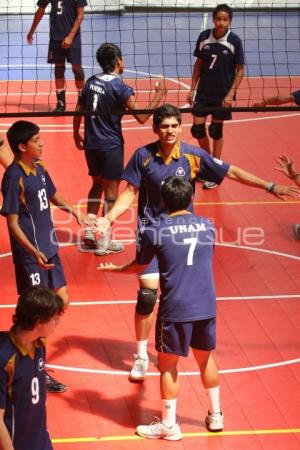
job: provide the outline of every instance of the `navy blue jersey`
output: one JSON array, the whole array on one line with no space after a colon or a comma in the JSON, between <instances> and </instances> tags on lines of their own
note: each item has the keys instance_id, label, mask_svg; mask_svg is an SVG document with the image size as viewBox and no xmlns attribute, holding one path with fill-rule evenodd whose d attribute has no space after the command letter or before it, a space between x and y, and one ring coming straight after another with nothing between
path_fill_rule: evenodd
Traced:
<instances>
[{"instance_id":1,"label":"navy blue jersey","mask_svg":"<svg viewBox=\"0 0 300 450\"><path fill-rule=\"evenodd\" d=\"M300 90L292 92L292 95L294 99L294 102L298 105L300 105Z\"/></svg>"},{"instance_id":2,"label":"navy blue jersey","mask_svg":"<svg viewBox=\"0 0 300 450\"><path fill-rule=\"evenodd\" d=\"M12 439L14 450L51 450L53 449L49 435L46 426L46 418L45 401L46 397L45 378L45 348L41 339L35 341L33 350L30 352L20 346L16 340L12 331L10 333L6 332L0 332L0 409L5 410L4 415L4 421Z\"/></svg>"},{"instance_id":3,"label":"navy blue jersey","mask_svg":"<svg viewBox=\"0 0 300 450\"><path fill-rule=\"evenodd\" d=\"M1 213L3 216L14 215L18 215L18 224L28 239L36 248L44 253L47 258L54 256L58 250L58 245L51 217L50 208L50 200L55 195L56 189L42 161L35 161L35 168L31 170L16 158L13 163L7 168L4 174L1 188L3 196L3 202ZM36 263L34 256L18 243L14 237L10 235L13 258L15 264L25 264Z\"/></svg>"},{"instance_id":4,"label":"navy blue jersey","mask_svg":"<svg viewBox=\"0 0 300 450\"><path fill-rule=\"evenodd\" d=\"M62 41L70 32L74 24L77 17L77 8L85 7L87 4L87 0L38 0L37 5L42 8L46 8L49 3L51 4L50 19L50 39L56 41ZM72 47L81 46L81 41L80 28L72 41Z\"/></svg>"},{"instance_id":5,"label":"navy blue jersey","mask_svg":"<svg viewBox=\"0 0 300 450\"><path fill-rule=\"evenodd\" d=\"M216 299L212 268L212 255L214 243L214 227L208 219L187 213L180 215L161 217L158 223L146 229L143 234L140 252L136 261L141 264L148 263L156 255L159 267L161 293L158 314L161 320L172 322L184 322L202 320L215 317L216 313Z\"/></svg>"},{"instance_id":6,"label":"navy blue jersey","mask_svg":"<svg viewBox=\"0 0 300 450\"><path fill-rule=\"evenodd\" d=\"M200 78L197 88L196 101L208 101L221 103L224 98L227 94L232 86L236 73L236 65L244 65L244 57L242 43L240 38L236 34L229 30L223 37L216 39L213 34L213 30L208 29L200 33L195 47L194 56L201 59L202 63L201 67Z\"/></svg>"},{"instance_id":7,"label":"navy blue jersey","mask_svg":"<svg viewBox=\"0 0 300 450\"><path fill-rule=\"evenodd\" d=\"M124 140L122 134L121 124L122 112L125 112L127 100L134 94L133 89L124 83L120 75L100 73L91 77L86 82L79 100L79 104L87 111L94 111L98 113L93 117L85 117L85 128L84 145L86 149L93 149L101 151L114 150L119 148L123 148Z\"/></svg>"},{"instance_id":8,"label":"navy blue jersey","mask_svg":"<svg viewBox=\"0 0 300 450\"><path fill-rule=\"evenodd\" d=\"M161 199L161 186L164 180L169 176L182 176L189 181L193 181L197 175L201 177L200 178L220 184L227 173L229 168L228 164L222 161L212 158L207 152L200 148L181 142L166 161L159 149L157 141L144 147L138 148L132 156L127 165L121 178L139 189L138 206L138 226L140 230L145 226L151 225L160 214L166 211ZM189 209L192 210L192 204Z\"/></svg>"}]
</instances>

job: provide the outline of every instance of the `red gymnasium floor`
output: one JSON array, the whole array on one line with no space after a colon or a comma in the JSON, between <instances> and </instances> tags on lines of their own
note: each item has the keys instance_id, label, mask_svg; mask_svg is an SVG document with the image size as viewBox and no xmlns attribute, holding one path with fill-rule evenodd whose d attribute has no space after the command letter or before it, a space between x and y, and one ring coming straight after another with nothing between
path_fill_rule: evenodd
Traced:
<instances>
[{"instance_id":1,"label":"red gymnasium floor","mask_svg":"<svg viewBox=\"0 0 300 450\"><path fill-rule=\"evenodd\" d=\"M117 450L162 449L253 450L295 450L300 448L300 242L293 237L292 225L300 220L299 201L289 199L283 202L267 193L226 180L220 188L209 192L202 190L199 183L196 194L196 212L214 218L217 229L217 245L215 250L214 267L218 300L218 344L215 357L220 370L222 403L225 419L225 432L215 434L206 432L204 423L207 407L207 401L192 357L180 360L181 384L177 416L185 437L180 442L150 441L134 435L136 424L152 422L153 416L160 416L159 386L153 332L150 339L150 370L144 384L131 384L127 378L135 349L134 340L133 317L137 283L135 275L101 273L96 270L97 264L105 261L126 262L134 255L135 214L127 214L115 230L114 238L128 242L124 254L102 257L78 251L76 241L81 238L77 225L63 213L52 209L61 245L61 254L68 281L71 305L49 342L48 357L49 367L54 369L53 375L70 387L66 393L48 396L48 423L55 449L86 450L100 449ZM284 176L274 170L276 156L285 153L295 158L300 168L298 145L300 117L298 113L268 114L235 114L233 121L225 125L224 159L269 180L286 183ZM71 118L42 118L36 121L40 124L44 148L43 157L59 191L71 202L84 208L89 182L83 154L73 144ZM17 298L9 242L4 218L2 220L0 249L1 301L0 329L8 329ZM127 159L137 146L152 140L151 119L142 128L131 117L124 117L124 125ZM190 135L191 116L184 115L183 140L196 144ZM12 119L1 119L0 129L4 132ZM167 101L173 101L171 92Z\"/></svg>"}]
</instances>

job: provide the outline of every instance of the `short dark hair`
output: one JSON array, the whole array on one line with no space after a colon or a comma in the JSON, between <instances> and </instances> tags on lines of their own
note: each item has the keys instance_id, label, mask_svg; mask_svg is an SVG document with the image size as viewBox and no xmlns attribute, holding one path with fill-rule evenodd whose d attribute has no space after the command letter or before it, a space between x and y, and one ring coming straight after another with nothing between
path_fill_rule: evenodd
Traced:
<instances>
[{"instance_id":1,"label":"short dark hair","mask_svg":"<svg viewBox=\"0 0 300 450\"><path fill-rule=\"evenodd\" d=\"M64 310L64 303L60 296L54 291L49 288L34 286L36 287L31 287L25 290L19 297L13 320L14 326L18 326L25 330L32 330L37 323L37 322L44 323L48 322L53 316L61 314Z\"/></svg>"},{"instance_id":2,"label":"short dark hair","mask_svg":"<svg viewBox=\"0 0 300 450\"><path fill-rule=\"evenodd\" d=\"M26 145L29 140L35 135L38 134L40 129L39 126L32 122L23 120L21 120L16 122L8 129L7 134L7 138L12 151L16 155L20 154L19 144L23 144Z\"/></svg>"},{"instance_id":3,"label":"short dark hair","mask_svg":"<svg viewBox=\"0 0 300 450\"><path fill-rule=\"evenodd\" d=\"M169 212L175 212L181 210L186 210L191 203L194 190L190 182L186 180L182 177L176 176L168 176L165 180L162 186L161 191L163 201L165 205Z\"/></svg>"},{"instance_id":4,"label":"short dark hair","mask_svg":"<svg viewBox=\"0 0 300 450\"><path fill-rule=\"evenodd\" d=\"M229 16L231 22L233 15L233 11L231 7L230 7L226 4L219 4L213 11L213 18L215 18L218 12L222 11L226 12Z\"/></svg>"},{"instance_id":5,"label":"short dark hair","mask_svg":"<svg viewBox=\"0 0 300 450\"><path fill-rule=\"evenodd\" d=\"M112 43L103 43L98 49L96 53L96 58L104 73L109 73L113 71L115 69L117 62L118 59L122 59L122 53L120 48L116 45Z\"/></svg>"},{"instance_id":6,"label":"short dark hair","mask_svg":"<svg viewBox=\"0 0 300 450\"><path fill-rule=\"evenodd\" d=\"M175 117L180 125L182 122L182 118L180 110L174 106L170 104L163 104L154 111L153 116L153 125L157 127L158 127L165 118Z\"/></svg>"}]
</instances>

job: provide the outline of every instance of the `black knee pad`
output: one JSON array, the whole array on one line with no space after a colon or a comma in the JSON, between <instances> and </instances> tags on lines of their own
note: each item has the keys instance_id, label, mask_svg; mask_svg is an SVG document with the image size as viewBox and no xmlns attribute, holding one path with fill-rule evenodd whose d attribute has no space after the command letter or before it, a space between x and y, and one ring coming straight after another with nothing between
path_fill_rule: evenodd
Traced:
<instances>
[{"instance_id":1,"label":"black knee pad","mask_svg":"<svg viewBox=\"0 0 300 450\"><path fill-rule=\"evenodd\" d=\"M153 312L157 297L157 289L154 289L142 288L136 292L138 292L138 294L136 308L136 312L141 315L147 315Z\"/></svg>"},{"instance_id":2,"label":"black knee pad","mask_svg":"<svg viewBox=\"0 0 300 450\"><path fill-rule=\"evenodd\" d=\"M65 65L55 65L54 73L55 75L55 79L64 79L65 69L66 69Z\"/></svg>"},{"instance_id":3,"label":"black knee pad","mask_svg":"<svg viewBox=\"0 0 300 450\"><path fill-rule=\"evenodd\" d=\"M208 129L209 135L213 140L218 140L222 138L223 136L223 123L219 123L213 122L209 125Z\"/></svg>"},{"instance_id":4,"label":"black knee pad","mask_svg":"<svg viewBox=\"0 0 300 450\"><path fill-rule=\"evenodd\" d=\"M191 133L193 137L197 139L204 138L206 135L206 128L204 123L202 124L194 124L191 128Z\"/></svg>"},{"instance_id":5,"label":"black knee pad","mask_svg":"<svg viewBox=\"0 0 300 450\"><path fill-rule=\"evenodd\" d=\"M72 66L72 68L74 75L76 81L84 81L85 78L85 74L83 68L81 67L73 68Z\"/></svg>"}]
</instances>

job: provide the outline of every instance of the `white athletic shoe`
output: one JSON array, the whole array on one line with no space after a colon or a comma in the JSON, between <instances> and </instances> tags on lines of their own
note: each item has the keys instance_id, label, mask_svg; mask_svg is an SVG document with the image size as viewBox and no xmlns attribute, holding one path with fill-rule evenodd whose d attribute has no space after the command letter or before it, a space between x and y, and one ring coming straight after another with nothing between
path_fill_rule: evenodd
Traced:
<instances>
[{"instance_id":1,"label":"white athletic shoe","mask_svg":"<svg viewBox=\"0 0 300 450\"><path fill-rule=\"evenodd\" d=\"M135 358L134 364L130 372L129 376L129 380L134 381L143 381L144 379L149 366L149 361L148 357L144 358L142 357L138 354L134 354L134 360Z\"/></svg>"},{"instance_id":2,"label":"white athletic shoe","mask_svg":"<svg viewBox=\"0 0 300 450\"><path fill-rule=\"evenodd\" d=\"M83 240L85 248L92 249L96 249L97 247L97 241L95 236L92 230L88 228L87 228L84 233Z\"/></svg>"},{"instance_id":3,"label":"white athletic shoe","mask_svg":"<svg viewBox=\"0 0 300 450\"><path fill-rule=\"evenodd\" d=\"M142 437L152 439L163 439L172 441L176 441L182 439L182 434L178 423L175 424L170 428L163 424L163 423L160 419L156 418L156 420L149 425L141 425L137 426L136 431L137 434Z\"/></svg>"},{"instance_id":4,"label":"white athletic shoe","mask_svg":"<svg viewBox=\"0 0 300 450\"><path fill-rule=\"evenodd\" d=\"M205 190L217 188L218 186L219 185L213 182L207 181L206 180L203 184L202 188Z\"/></svg>"},{"instance_id":5,"label":"white athletic shoe","mask_svg":"<svg viewBox=\"0 0 300 450\"><path fill-rule=\"evenodd\" d=\"M206 426L208 430L213 432L222 431L224 426L224 420L222 412L216 413L212 413L208 412L208 414L205 419Z\"/></svg>"},{"instance_id":6,"label":"white athletic shoe","mask_svg":"<svg viewBox=\"0 0 300 450\"><path fill-rule=\"evenodd\" d=\"M97 246L95 251L94 252L95 255L99 256L103 256L107 254L114 253L118 253L124 251L124 247L121 243L113 241L110 240L110 236L108 235L109 236L104 236L97 242Z\"/></svg>"}]
</instances>

